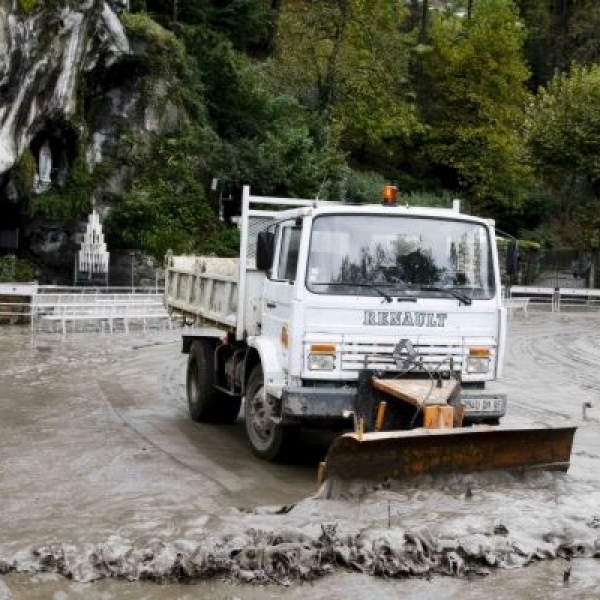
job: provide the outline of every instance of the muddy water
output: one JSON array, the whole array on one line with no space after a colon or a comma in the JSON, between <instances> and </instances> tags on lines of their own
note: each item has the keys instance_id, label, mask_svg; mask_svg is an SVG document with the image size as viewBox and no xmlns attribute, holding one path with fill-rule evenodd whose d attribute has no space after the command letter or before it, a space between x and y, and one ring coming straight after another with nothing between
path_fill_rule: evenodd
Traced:
<instances>
[{"instance_id":1,"label":"muddy water","mask_svg":"<svg viewBox=\"0 0 600 600\"><path fill-rule=\"evenodd\" d=\"M13 571L1 580L15 598L280 598L326 597L503 598L591 598L600 596L599 561L590 558L600 550L600 411L596 405L577 434L572 466L568 475L537 474L516 478L505 474L429 478L394 484L385 489L371 489L358 483L345 488L333 501L313 498L315 460L287 467L259 463L248 454L240 424L217 431L188 421L183 390L184 362L178 352L177 332L157 332L141 335L71 336L65 340L46 334L32 338L22 329L3 329L0 350L0 492L0 568ZM539 315L512 321L505 382L501 385L512 401L509 423L581 421L581 401L597 399L600 386L596 372L600 351L593 332L600 323L597 317ZM163 582L188 581L190 575L217 572L217 577L191 586L117 581L106 576L147 577ZM256 562L250 548L269 553L270 563ZM220 567L212 572L207 566L207 548ZM285 538L288 553L271 552ZM409 574L421 573L421 577L404 579Z\"/></svg>"},{"instance_id":2,"label":"muddy water","mask_svg":"<svg viewBox=\"0 0 600 600\"><path fill-rule=\"evenodd\" d=\"M431 579L384 580L354 573L339 573L313 583L288 587L276 586L249 586L244 584L209 581L187 586L160 586L150 583L126 583L106 580L93 584L66 583L55 575L18 576L9 578L15 599L44 600L51 598L58 600L188 600L196 599L225 600L302 600L308 598L326 598L330 600L393 600L400 598L411 600L476 600L493 598L497 600L592 600L599 597L597 578L597 560L583 560L573 565L569 582L564 582L565 563L561 561L540 563L526 569L510 571L496 571L486 578L467 581L455 578Z\"/></svg>"}]
</instances>

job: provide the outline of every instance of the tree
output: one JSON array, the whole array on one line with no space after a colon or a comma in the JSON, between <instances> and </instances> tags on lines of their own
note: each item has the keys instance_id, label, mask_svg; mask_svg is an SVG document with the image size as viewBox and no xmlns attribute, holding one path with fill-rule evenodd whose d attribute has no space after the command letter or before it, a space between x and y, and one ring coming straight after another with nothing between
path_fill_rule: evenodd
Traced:
<instances>
[{"instance_id":1,"label":"tree","mask_svg":"<svg viewBox=\"0 0 600 600\"><path fill-rule=\"evenodd\" d=\"M529 146L532 158L548 189L561 200L557 217L561 219L563 229L574 229L579 231L571 237L575 240L584 240L589 247L599 247L598 238L600 220L598 214L600 195L600 64L589 67L574 65L568 74L556 74L546 88L541 89L528 114L527 129Z\"/></svg>"},{"instance_id":2,"label":"tree","mask_svg":"<svg viewBox=\"0 0 600 600\"><path fill-rule=\"evenodd\" d=\"M276 13L276 7L266 0L146 0L144 9L151 13L158 21L165 25L176 29L180 26L199 26L206 30L220 33L226 36L237 49L244 50L251 50L256 47L264 47L270 44L269 38L272 33L272 22Z\"/></svg>"},{"instance_id":3,"label":"tree","mask_svg":"<svg viewBox=\"0 0 600 600\"><path fill-rule=\"evenodd\" d=\"M186 126L170 134L156 138L150 148L131 159L137 176L132 190L115 205L105 224L110 243L113 247L141 249L160 260L170 248L176 253L211 253L235 255L237 251L234 232L228 231L218 219L216 207L211 205L205 195L203 184L208 175L207 150L214 141L214 133L208 128Z\"/></svg>"},{"instance_id":4,"label":"tree","mask_svg":"<svg viewBox=\"0 0 600 600\"><path fill-rule=\"evenodd\" d=\"M344 147L356 155L371 149L379 150L385 147L390 139L410 137L418 127L418 120L408 81L408 66L409 52L413 39L402 30L408 10L396 0L379 0L375 3L365 0L324 0L318 3L298 1L283 4L279 18L276 40L276 67L273 71L273 86L281 88L299 98L304 105L316 112L325 127L332 127L340 132Z\"/></svg>"},{"instance_id":5,"label":"tree","mask_svg":"<svg viewBox=\"0 0 600 600\"><path fill-rule=\"evenodd\" d=\"M496 215L507 209L517 209L523 202L523 186L529 175L524 153L524 143L520 135L524 111L530 99L525 86L529 74L522 57L523 34L512 0L481 0L475 4L472 19L467 19L452 13L438 13L431 24L428 50L423 58L423 75L428 83L428 101L423 104L423 119L431 129L422 149L423 159L441 174L446 185L465 189L471 197L473 210L483 214Z\"/></svg>"},{"instance_id":6,"label":"tree","mask_svg":"<svg viewBox=\"0 0 600 600\"><path fill-rule=\"evenodd\" d=\"M546 85L556 72L567 72L572 62L576 61L582 64L592 64L600 61L600 37L598 33L600 26L600 4L595 0L516 0L528 34L525 46L525 55L532 71L530 86L531 91L537 91L538 87Z\"/></svg>"}]
</instances>

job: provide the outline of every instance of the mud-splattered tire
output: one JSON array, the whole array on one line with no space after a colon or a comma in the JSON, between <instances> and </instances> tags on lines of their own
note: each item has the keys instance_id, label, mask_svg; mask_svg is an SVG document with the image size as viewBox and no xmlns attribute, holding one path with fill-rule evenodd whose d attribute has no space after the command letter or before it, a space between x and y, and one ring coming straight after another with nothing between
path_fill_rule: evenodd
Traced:
<instances>
[{"instance_id":1,"label":"mud-splattered tire","mask_svg":"<svg viewBox=\"0 0 600 600\"><path fill-rule=\"evenodd\" d=\"M214 423L233 423L238 416L241 404L241 399L230 396L214 388L214 344L208 340L196 340L191 346L188 359L186 383L189 412L192 419L199 422Z\"/></svg>"},{"instance_id":2,"label":"mud-splattered tire","mask_svg":"<svg viewBox=\"0 0 600 600\"><path fill-rule=\"evenodd\" d=\"M291 443L289 429L279 424L273 423L269 418L274 410L276 399L267 396L265 392L263 372L261 366L257 365L251 373L246 389L245 402L245 424L247 437L253 453L260 458L271 461L280 461L285 459L288 455Z\"/></svg>"}]
</instances>

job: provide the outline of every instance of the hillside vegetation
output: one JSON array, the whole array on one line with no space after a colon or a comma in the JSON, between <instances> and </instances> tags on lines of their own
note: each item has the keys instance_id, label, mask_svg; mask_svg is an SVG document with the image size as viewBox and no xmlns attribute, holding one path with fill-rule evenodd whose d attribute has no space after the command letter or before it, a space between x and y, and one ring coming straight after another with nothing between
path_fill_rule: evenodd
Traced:
<instances>
[{"instance_id":1,"label":"hillside vegetation","mask_svg":"<svg viewBox=\"0 0 600 600\"><path fill-rule=\"evenodd\" d=\"M473 0L438 2L431 0L319 0L132 0L130 13L122 15L129 33L149 39L151 68L176 74L179 88L173 92L186 109L187 121L177 132L156 139L150 151L125 157L136 171L134 188L116 205L106 225L113 243L125 247L138 247L160 257L166 249L235 253L235 233L217 219L216 199L208 192L212 178L218 178L221 195L239 197L241 186L248 183L257 194L379 201L379 189L386 180L397 183L404 199L433 203L460 197L471 212L497 219L499 226L512 234L549 244L596 250L600 244L600 41L595 33L600 24L600 5L594 0Z\"/></svg>"}]
</instances>

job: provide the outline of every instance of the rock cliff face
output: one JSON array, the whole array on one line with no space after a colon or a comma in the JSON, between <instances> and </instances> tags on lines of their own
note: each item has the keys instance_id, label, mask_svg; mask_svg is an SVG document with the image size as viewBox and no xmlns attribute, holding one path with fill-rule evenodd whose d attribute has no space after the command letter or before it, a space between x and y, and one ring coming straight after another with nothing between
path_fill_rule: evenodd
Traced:
<instances>
[{"instance_id":1,"label":"rock cliff face","mask_svg":"<svg viewBox=\"0 0 600 600\"><path fill-rule=\"evenodd\" d=\"M139 140L174 126L180 117L178 110L167 101L168 84L157 76L145 71L143 86L134 60L146 51L145 45L127 34L122 22L122 12L128 8L125 0L0 0L0 253L10 251L25 254L40 266L49 281L68 282L72 272L74 255L82 225L78 220L32 217L31 205L47 193L59 193L78 161L91 174L103 167L105 176L95 179L89 195L83 202L95 205L102 216L110 209L110 202L127 190L133 173L118 159L122 137Z\"/></svg>"},{"instance_id":2,"label":"rock cliff face","mask_svg":"<svg viewBox=\"0 0 600 600\"><path fill-rule=\"evenodd\" d=\"M4 173L12 167L34 138L44 131L49 119L70 118L76 114L80 74L99 68L107 68L121 56L129 52L129 44L119 20L109 4L103 0L87 0L53 8L43 8L26 15L19 7L19 3L9 0L0 0L0 88L3 103L0 107L0 173Z\"/></svg>"}]
</instances>

